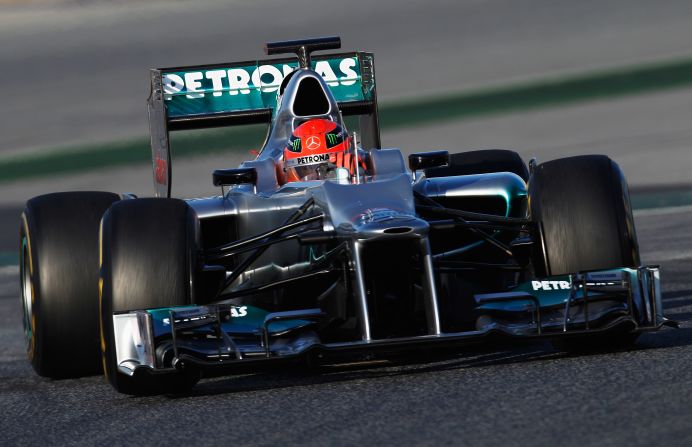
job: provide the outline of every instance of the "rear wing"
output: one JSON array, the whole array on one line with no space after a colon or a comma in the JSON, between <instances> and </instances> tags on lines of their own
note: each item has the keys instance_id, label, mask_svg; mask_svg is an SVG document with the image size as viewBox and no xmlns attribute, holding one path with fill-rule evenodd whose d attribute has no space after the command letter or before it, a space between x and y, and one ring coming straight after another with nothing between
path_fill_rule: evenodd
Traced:
<instances>
[{"instance_id":1,"label":"rear wing","mask_svg":"<svg viewBox=\"0 0 692 447\"><path fill-rule=\"evenodd\" d=\"M169 131L187 130L271 122L276 106L278 92L285 76L299 66L298 57L286 58L220 64L152 69L150 73L151 91L148 101L148 107L155 192L158 197L170 197L171 183L171 169ZM324 78L336 100L343 115L359 116L361 142L365 148L380 148L380 141L373 53L351 52L325 55L314 55L308 62L314 70Z\"/></svg>"}]
</instances>

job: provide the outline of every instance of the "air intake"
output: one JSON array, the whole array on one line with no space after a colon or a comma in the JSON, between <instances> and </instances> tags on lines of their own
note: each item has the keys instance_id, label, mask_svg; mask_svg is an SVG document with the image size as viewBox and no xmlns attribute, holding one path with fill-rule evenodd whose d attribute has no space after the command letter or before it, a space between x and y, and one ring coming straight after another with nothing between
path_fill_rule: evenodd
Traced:
<instances>
[{"instance_id":1,"label":"air intake","mask_svg":"<svg viewBox=\"0 0 692 447\"><path fill-rule=\"evenodd\" d=\"M329 102L323 89L319 81L312 77L306 77L299 82L293 105L293 111L296 116L306 116L323 115L329 113Z\"/></svg>"}]
</instances>

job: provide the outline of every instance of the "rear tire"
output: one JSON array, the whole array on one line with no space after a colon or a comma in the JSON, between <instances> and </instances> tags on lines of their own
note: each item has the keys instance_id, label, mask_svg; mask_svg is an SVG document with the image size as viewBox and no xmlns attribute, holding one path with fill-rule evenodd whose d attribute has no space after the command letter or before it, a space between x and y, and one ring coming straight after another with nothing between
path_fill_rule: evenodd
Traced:
<instances>
[{"instance_id":1,"label":"rear tire","mask_svg":"<svg viewBox=\"0 0 692 447\"><path fill-rule=\"evenodd\" d=\"M29 200L21 217L20 232L20 273L25 335L27 342L27 353L33 367L39 375L52 378L65 378L99 374L101 369L98 329L98 230L101 217L112 204L121 198L116 194L104 192L67 192L42 195Z\"/></svg>"},{"instance_id":2,"label":"rear tire","mask_svg":"<svg viewBox=\"0 0 692 447\"><path fill-rule=\"evenodd\" d=\"M531 220L539 223L541 230L540 242L533 258L534 269L538 277L561 275L590 271L639 266L639 252L627 184L618 165L605 155L587 155L560 159L547 162L537 166L529 182L529 197ZM624 331L614 333L586 335L556 339L553 344L558 349L573 352L580 352L619 349L633 344L639 334Z\"/></svg>"},{"instance_id":3,"label":"rear tire","mask_svg":"<svg viewBox=\"0 0 692 447\"><path fill-rule=\"evenodd\" d=\"M144 374L126 375L118 370L113 329L113 313L135 310L186 305L193 303L195 299L194 286L198 269L199 225L195 213L184 201L176 199L139 199L115 204L103 217L101 252L102 257L101 276L101 330L103 363L107 378L117 391L127 394L154 394L187 390L199 380L199 375L176 373L155 376Z\"/></svg>"}]
</instances>

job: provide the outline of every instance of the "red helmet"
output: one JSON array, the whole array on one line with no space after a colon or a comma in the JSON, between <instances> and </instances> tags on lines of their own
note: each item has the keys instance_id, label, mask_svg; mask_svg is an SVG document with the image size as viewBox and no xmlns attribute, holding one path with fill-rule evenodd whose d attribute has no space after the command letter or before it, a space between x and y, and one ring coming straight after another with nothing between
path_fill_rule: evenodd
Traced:
<instances>
[{"instance_id":1,"label":"red helmet","mask_svg":"<svg viewBox=\"0 0 692 447\"><path fill-rule=\"evenodd\" d=\"M299 125L294 130L287 146L284 151L284 169L287 175L287 181L302 181L323 179L335 176L335 168L344 166L349 167L344 161L344 157L348 154L348 134L336 123L327 119L311 119Z\"/></svg>"}]
</instances>

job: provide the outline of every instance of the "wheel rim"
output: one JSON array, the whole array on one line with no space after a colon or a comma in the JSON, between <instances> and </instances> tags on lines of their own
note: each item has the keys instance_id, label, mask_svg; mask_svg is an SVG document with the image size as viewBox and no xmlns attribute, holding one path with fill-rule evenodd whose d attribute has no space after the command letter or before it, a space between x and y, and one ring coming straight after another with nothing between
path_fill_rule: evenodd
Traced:
<instances>
[{"instance_id":1,"label":"wheel rim","mask_svg":"<svg viewBox=\"0 0 692 447\"><path fill-rule=\"evenodd\" d=\"M27 239L23 237L22 242L20 269L21 291L23 314L23 325L27 351L31 354L33 337L32 316L32 293L31 270L28 254Z\"/></svg>"}]
</instances>

